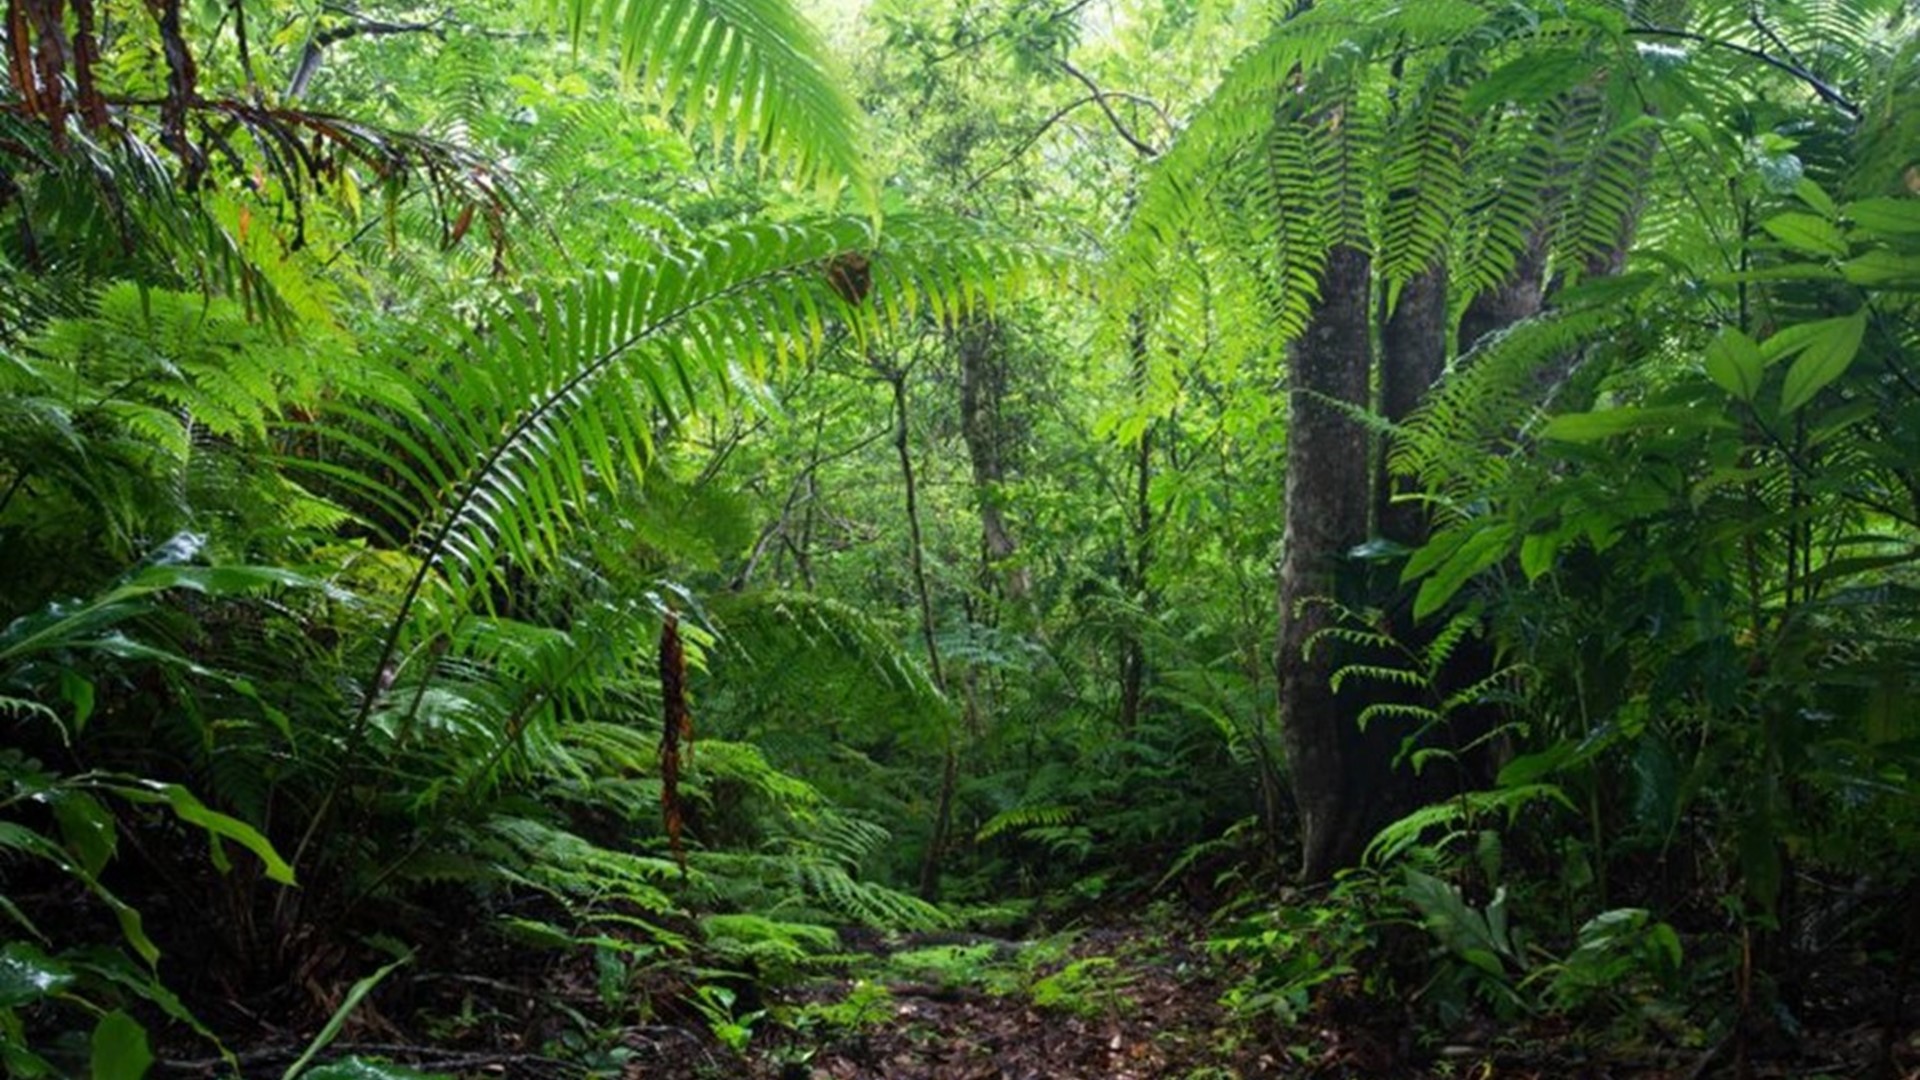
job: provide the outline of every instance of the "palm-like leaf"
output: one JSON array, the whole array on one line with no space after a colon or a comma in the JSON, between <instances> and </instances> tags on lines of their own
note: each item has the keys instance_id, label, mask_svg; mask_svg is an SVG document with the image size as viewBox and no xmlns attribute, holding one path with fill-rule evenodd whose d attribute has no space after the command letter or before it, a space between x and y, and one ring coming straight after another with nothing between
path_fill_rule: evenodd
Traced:
<instances>
[{"instance_id":1,"label":"palm-like leaf","mask_svg":"<svg viewBox=\"0 0 1920 1080\"><path fill-rule=\"evenodd\" d=\"M750 381L778 359L808 354L825 340L830 317L864 334L913 318L922 308L941 318L954 316L1018 280L1021 256L968 226L902 219L880 236L861 218L807 224L743 226L681 249L664 249L616 274L598 275L501 306L480 332L449 319L430 329L457 343L458 361L422 374L412 358L398 360L365 400L342 403L316 433L335 442L340 452L302 463L358 496L389 529L410 530L418 566L395 612L379 664L380 678L391 679L402 636L430 582L441 582L447 611L465 611L504 559L524 569L553 563L573 523L607 480L642 471L657 430L700 401L703 385ZM870 252L873 293L856 307L835 293L830 262L850 252Z\"/></svg>"},{"instance_id":2,"label":"palm-like leaf","mask_svg":"<svg viewBox=\"0 0 1920 1080\"><path fill-rule=\"evenodd\" d=\"M618 49L623 71L654 81L668 102L683 100L688 126L710 121L717 143L790 160L803 178L816 182L849 181L869 203L873 194L861 141L859 112L816 30L789 0L544 0L551 15L563 19L576 46L589 37Z\"/></svg>"},{"instance_id":3,"label":"palm-like leaf","mask_svg":"<svg viewBox=\"0 0 1920 1080\"><path fill-rule=\"evenodd\" d=\"M1290 340L1307 326L1327 252L1338 244L1369 250L1389 295L1436 263L1451 261L1455 284L1471 293L1505 280L1533 231L1551 223L1556 253L1569 263L1613 245L1634 207L1627 193L1640 176L1637 135L1611 132L1627 103L1621 93L1638 69L1605 5L1511 5L1464 0L1408 5L1370 0L1315 5L1284 20L1239 59L1146 181L1116 269L1121 293L1167 304L1170 253L1230 252L1219 268L1257 276L1271 319L1268 335ZM1561 117L1569 87L1583 84L1586 128L1570 133L1539 117ZM1534 72L1549 57L1552 79Z\"/></svg>"}]
</instances>

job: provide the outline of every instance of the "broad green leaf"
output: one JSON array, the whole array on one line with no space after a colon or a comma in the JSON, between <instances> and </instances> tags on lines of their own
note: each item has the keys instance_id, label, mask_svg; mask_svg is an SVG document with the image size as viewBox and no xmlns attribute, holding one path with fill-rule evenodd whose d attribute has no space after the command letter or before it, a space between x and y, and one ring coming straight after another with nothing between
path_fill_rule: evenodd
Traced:
<instances>
[{"instance_id":1,"label":"broad green leaf","mask_svg":"<svg viewBox=\"0 0 1920 1080\"><path fill-rule=\"evenodd\" d=\"M1596 305L1617 305L1634 298L1668 280L1665 275L1650 271L1637 271L1628 273L1604 275L1583 281L1556 294L1556 306L1565 307Z\"/></svg>"},{"instance_id":2,"label":"broad green leaf","mask_svg":"<svg viewBox=\"0 0 1920 1080\"><path fill-rule=\"evenodd\" d=\"M1866 314L1864 310L1849 316L1825 320L1812 324L1816 331L1787 373L1781 396L1781 413L1791 413L1807 403L1817 393L1844 373L1858 354L1866 328Z\"/></svg>"},{"instance_id":3,"label":"broad green leaf","mask_svg":"<svg viewBox=\"0 0 1920 1080\"><path fill-rule=\"evenodd\" d=\"M1498 562L1509 550L1513 529L1511 525L1502 524L1482 528L1464 543L1424 581L1416 597L1413 617L1421 619L1443 607L1473 576Z\"/></svg>"},{"instance_id":4,"label":"broad green leaf","mask_svg":"<svg viewBox=\"0 0 1920 1080\"><path fill-rule=\"evenodd\" d=\"M1522 540L1519 557L1522 571L1529 582L1536 581L1552 567L1564 538L1557 532L1529 534Z\"/></svg>"},{"instance_id":5,"label":"broad green leaf","mask_svg":"<svg viewBox=\"0 0 1920 1080\"><path fill-rule=\"evenodd\" d=\"M1846 262L1842 267L1842 273L1850 283L1866 286L1883 286L1920 283L1920 255L1908 254L1886 249L1874 249Z\"/></svg>"},{"instance_id":6,"label":"broad green leaf","mask_svg":"<svg viewBox=\"0 0 1920 1080\"><path fill-rule=\"evenodd\" d=\"M94 709L96 693L94 684L70 669L62 669L59 679L61 696L73 709L74 730L78 731L84 728Z\"/></svg>"},{"instance_id":7,"label":"broad green leaf","mask_svg":"<svg viewBox=\"0 0 1920 1080\"><path fill-rule=\"evenodd\" d=\"M1727 327L1708 345L1705 361L1706 374L1718 385L1743 402L1751 403L1757 395L1764 373L1765 362L1757 343L1736 327Z\"/></svg>"},{"instance_id":8,"label":"broad green leaf","mask_svg":"<svg viewBox=\"0 0 1920 1080\"><path fill-rule=\"evenodd\" d=\"M1762 223L1762 228L1788 247L1807 254L1843 257L1849 252L1847 241L1837 226L1822 217L1807 213L1789 212L1772 217Z\"/></svg>"},{"instance_id":9,"label":"broad green leaf","mask_svg":"<svg viewBox=\"0 0 1920 1080\"><path fill-rule=\"evenodd\" d=\"M70 967L63 962L50 956L31 943L15 941L0 947L0 1008L10 1008L35 1002L58 993L73 983L75 977Z\"/></svg>"},{"instance_id":10,"label":"broad green leaf","mask_svg":"<svg viewBox=\"0 0 1920 1080\"><path fill-rule=\"evenodd\" d=\"M216 596L240 595L271 587L311 588L317 585L316 581L284 568L265 566L231 565L205 567L195 566L165 565L150 568L133 577L128 584L145 590L179 588Z\"/></svg>"},{"instance_id":11,"label":"broad green leaf","mask_svg":"<svg viewBox=\"0 0 1920 1080\"><path fill-rule=\"evenodd\" d=\"M1849 204L1845 209L1845 216L1859 228L1868 232L1889 235L1920 235L1920 199L1874 198Z\"/></svg>"},{"instance_id":12,"label":"broad green leaf","mask_svg":"<svg viewBox=\"0 0 1920 1080\"><path fill-rule=\"evenodd\" d=\"M1476 533L1474 523L1466 522L1448 526L1437 533L1424 545L1413 552L1402 572L1401 581L1410 582L1424 576L1448 559Z\"/></svg>"},{"instance_id":13,"label":"broad green leaf","mask_svg":"<svg viewBox=\"0 0 1920 1080\"><path fill-rule=\"evenodd\" d=\"M1571 739L1563 739L1544 750L1516 757L1500 769L1496 781L1498 787L1505 789L1523 788L1537 783L1546 777L1570 765L1580 763L1591 757L1589 748Z\"/></svg>"},{"instance_id":14,"label":"broad green leaf","mask_svg":"<svg viewBox=\"0 0 1920 1080\"><path fill-rule=\"evenodd\" d=\"M111 812L92 796L80 791L63 790L51 799L54 816L67 847L79 860L87 874L97 876L114 854L117 842L116 822Z\"/></svg>"},{"instance_id":15,"label":"broad green leaf","mask_svg":"<svg viewBox=\"0 0 1920 1080\"><path fill-rule=\"evenodd\" d=\"M1469 114L1483 113L1494 105L1511 101L1526 105L1547 101L1556 94L1578 83L1589 70L1581 51L1573 48L1532 50L1473 82L1462 104L1463 110Z\"/></svg>"},{"instance_id":16,"label":"broad green leaf","mask_svg":"<svg viewBox=\"0 0 1920 1080\"><path fill-rule=\"evenodd\" d=\"M102 1017L94 1029L91 1042L91 1060L93 1080L143 1080L153 1062L146 1029L124 1011L115 1010Z\"/></svg>"},{"instance_id":17,"label":"broad green leaf","mask_svg":"<svg viewBox=\"0 0 1920 1080\"><path fill-rule=\"evenodd\" d=\"M1836 208L1830 196L1816 183L1810 180L1801 179L1793 186L1794 193L1805 203L1825 218L1832 219L1835 215Z\"/></svg>"}]
</instances>

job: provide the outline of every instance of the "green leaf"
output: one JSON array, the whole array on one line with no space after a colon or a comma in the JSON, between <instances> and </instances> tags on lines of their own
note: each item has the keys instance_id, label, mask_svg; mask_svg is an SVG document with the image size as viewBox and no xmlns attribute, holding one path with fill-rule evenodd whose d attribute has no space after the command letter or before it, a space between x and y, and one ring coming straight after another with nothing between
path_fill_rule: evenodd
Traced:
<instances>
[{"instance_id":1,"label":"green leaf","mask_svg":"<svg viewBox=\"0 0 1920 1080\"><path fill-rule=\"evenodd\" d=\"M1520 567L1529 582L1534 582L1551 568L1558 551L1561 539L1557 533L1532 533L1522 539L1520 554Z\"/></svg>"},{"instance_id":2,"label":"green leaf","mask_svg":"<svg viewBox=\"0 0 1920 1080\"><path fill-rule=\"evenodd\" d=\"M1814 181L1801 178L1793 186L1793 192L1805 203L1827 219L1832 219L1835 215L1835 205L1829 195Z\"/></svg>"},{"instance_id":3,"label":"green leaf","mask_svg":"<svg viewBox=\"0 0 1920 1080\"><path fill-rule=\"evenodd\" d=\"M74 729L78 731L84 728L93 711L96 696L94 684L71 670L63 669L59 677L61 697L72 706L74 714Z\"/></svg>"},{"instance_id":4,"label":"green leaf","mask_svg":"<svg viewBox=\"0 0 1920 1080\"><path fill-rule=\"evenodd\" d=\"M1542 437L1562 442L1589 443L1645 429L1685 429L1715 426L1724 422L1720 417L1690 406L1623 406L1594 412L1563 414L1554 418L1542 429Z\"/></svg>"},{"instance_id":5,"label":"green leaf","mask_svg":"<svg viewBox=\"0 0 1920 1080\"><path fill-rule=\"evenodd\" d=\"M1845 209L1845 216L1859 228L1872 233L1907 236L1920 235L1920 199L1874 198L1849 204Z\"/></svg>"},{"instance_id":6,"label":"green leaf","mask_svg":"<svg viewBox=\"0 0 1920 1080\"><path fill-rule=\"evenodd\" d=\"M1414 608L1415 620L1422 619L1441 608L1475 575L1498 562L1508 552L1513 532L1512 525L1501 524L1483 528L1468 539L1424 581L1416 597Z\"/></svg>"},{"instance_id":7,"label":"green leaf","mask_svg":"<svg viewBox=\"0 0 1920 1080\"><path fill-rule=\"evenodd\" d=\"M1556 295L1556 305L1562 307L1619 305L1669 280L1665 275L1649 271L1637 271L1628 273L1599 276L1561 290Z\"/></svg>"},{"instance_id":8,"label":"green leaf","mask_svg":"<svg viewBox=\"0 0 1920 1080\"><path fill-rule=\"evenodd\" d=\"M169 804L177 816L186 822L200 826L212 836L230 839L254 853L264 863L267 877L286 885L296 885L294 870L278 853L267 839L250 825L228 815L209 809L184 787L171 783L165 789Z\"/></svg>"},{"instance_id":9,"label":"green leaf","mask_svg":"<svg viewBox=\"0 0 1920 1080\"><path fill-rule=\"evenodd\" d=\"M1849 251L1848 243L1838 227L1831 222L1816 215L1799 212L1790 212L1774 216L1762 223L1762 228L1789 248L1808 254L1838 257L1844 257Z\"/></svg>"},{"instance_id":10,"label":"green leaf","mask_svg":"<svg viewBox=\"0 0 1920 1080\"><path fill-rule=\"evenodd\" d=\"M616 51L623 74L641 73L670 100L678 99L686 128L711 124L717 149L737 156L747 147L792 164L803 178L830 185L845 179L877 215L879 194L866 163L862 115L821 35L792 0L699 0L693 3L652 0L537 0L536 9L563 22L576 48L590 40Z\"/></svg>"},{"instance_id":11,"label":"green leaf","mask_svg":"<svg viewBox=\"0 0 1920 1080\"><path fill-rule=\"evenodd\" d=\"M77 858L88 875L97 876L115 853L117 842L116 818L100 802L84 792L64 789L51 799L53 813L67 847Z\"/></svg>"},{"instance_id":12,"label":"green leaf","mask_svg":"<svg viewBox=\"0 0 1920 1080\"><path fill-rule=\"evenodd\" d=\"M208 808L188 790L180 785L148 782L146 787L115 786L112 790L133 801L149 803L166 803L181 820L206 830L214 844L214 862L224 870L225 856L218 846L218 840L223 838L239 844L260 858L270 879L288 885L297 885L292 867L275 850L270 841L251 826L233 817Z\"/></svg>"},{"instance_id":13,"label":"green leaf","mask_svg":"<svg viewBox=\"0 0 1920 1080\"><path fill-rule=\"evenodd\" d=\"M1845 373L1857 355L1865 333L1867 318L1864 309L1851 315L1810 324L1814 332L1788 372L1781 394L1781 413L1791 413L1807 403L1823 388Z\"/></svg>"},{"instance_id":14,"label":"green leaf","mask_svg":"<svg viewBox=\"0 0 1920 1080\"><path fill-rule=\"evenodd\" d=\"M1706 351L1705 366L1706 374L1718 385L1743 402L1751 403L1757 395L1764 374L1765 362L1757 343L1736 327L1727 327L1710 343Z\"/></svg>"},{"instance_id":15,"label":"green leaf","mask_svg":"<svg viewBox=\"0 0 1920 1080\"><path fill-rule=\"evenodd\" d=\"M93 1031L91 1060L93 1080L141 1080L147 1073L153 1062L146 1029L124 1011L114 1010L101 1018Z\"/></svg>"},{"instance_id":16,"label":"green leaf","mask_svg":"<svg viewBox=\"0 0 1920 1080\"><path fill-rule=\"evenodd\" d=\"M1402 583L1412 582L1428 574L1451 557L1465 543L1475 534L1476 528L1474 522L1463 522L1443 528L1412 554L1402 572Z\"/></svg>"},{"instance_id":17,"label":"green leaf","mask_svg":"<svg viewBox=\"0 0 1920 1080\"><path fill-rule=\"evenodd\" d=\"M0 948L0 1008L10 1008L35 1002L60 992L73 983L75 977L71 969L63 962L50 956L30 943L15 941Z\"/></svg>"},{"instance_id":18,"label":"green leaf","mask_svg":"<svg viewBox=\"0 0 1920 1080\"><path fill-rule=\"evenodd\" d=\"M1858 285L1883 287L1893 285L1920 283L1920 255L1907 254L1886 249L1873 249L1843 264L1842 272L1847 281Z\"/></svg>"},{"instance_id":19,"label":"green leaf","mask_svg":"<svg viewBox=\"0 0 1920 1080\"><path fill-rule=\"evenodd\" d=\"M410 953L355 982L339 1006L296 1061L282 1074L282 1080L295 1080L319 1053L336 1038L353 1011L380 982L411 959Z\"/></svg>"},{"instance_id":20,"label":"green leaf","mask_svg":"<svg viewBox=\"0 0 1920 1080\"><path fill-rule=\"evenodd\" d=\"M1526 104L1544 102L1581 81L1591 69L1581 51L1573 48L1530 50L1475 81L1463 101L1463 111L1469 114L1483 113L1495 105L1510 101Z\"/></svg>"}]
</instances>

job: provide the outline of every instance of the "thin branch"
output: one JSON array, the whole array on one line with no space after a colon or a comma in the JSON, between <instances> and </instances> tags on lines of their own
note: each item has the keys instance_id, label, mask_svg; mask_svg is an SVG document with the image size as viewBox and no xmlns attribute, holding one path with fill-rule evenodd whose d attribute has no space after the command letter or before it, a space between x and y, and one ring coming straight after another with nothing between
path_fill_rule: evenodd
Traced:
<instances>
[{"instance_id":1,"label":"thin branch","mask_svg":"<svg viewBox=\"0 0 1920 1080\"><path fill-rule=\"evenodd\" d=\"M1136 135L1117 114L1109 103L1108 98L1121 95L1102 90L1088 75L1063 58L1055 61L1058 67L1088 88L1092 96L1118 134L1144 158L1150 159L1156 157L1159 150ZM1163 121L1167 120L1166 113L1159 112ZM1136 95L1124 95L1128 98L1139 100Z\"/></svg>"},{"instance_id":2,"label":"thin branch","mask_svg":"<svg viewBox=\"0 0 1920 1080\"><path fill-rule=\"evenodd\" d=\"M1749 46L1690 31L1641 24L1631 27L1628 32L1630 36L1657 37L1688 41L1725 50L1753 59L1791 75L1809 86L1818 97L1842 111L1851 119L1858 120L1861 115L1860 107L1838 90L1801 64Z\"/></svg>"},{"instance_id":3,"label":"thin branch","mask_svg":"<svg viewBox=\"0 0 1920 1080\"><path fill-rule=\"evenodd\" d=\"M358 36L385 36L409 33L442 33L451 16L444 13L429 21L417 23L401 23L362 19L312 35L305 44L285 96L286 102L294 102L304 97L320 67L326 47Z\"/></svg>"},{"instance_id":4,"label":"thin branch","mask_svg":"<svg viewBox=\"0 0 1920 1080\"><path fill-rule=\"evenodd\" d=\"M945 53L927 58L923 63L929 68L965 54L1006 34L1011 24L1010 19L998 29L969 40ZM1094 0L1075 0L1077 1L1047 17L1042 25L1054 23L1073 16L1091 4ZM1022 7L1011 14L1020 14L1027 9Z\"/></svg>"},{"instance_id":5,"label":"thin branch","mask_svg":"<svg viewBox=\"0 0 1920 1080\"><path fill-rule=\"evenodd\" d=\"M1098 103L1104 105L1103 97L1121 99L1144 105L1154 110L1171 130L1173 126L1170 118L1158 103L1144 96L1122 91L1095 91L1055 111L1000 161L977 175L970 181L964 190L970 193L986 180L1011 165L1043 137L1052 127L1083 106Z\"/></svg>"},{"instance_id":6,"label":"thin branch","mask_svg":"<svg viewBox=\"0 0 1920 1080\"><path fill-rule=\"evenodd\" d=\"M261 103L260 87L250 47L245 15L244 0L231 0L230 11L234 20L239 60L243 70L247 94L257 104Z\"/></svg>"}]
</instances>

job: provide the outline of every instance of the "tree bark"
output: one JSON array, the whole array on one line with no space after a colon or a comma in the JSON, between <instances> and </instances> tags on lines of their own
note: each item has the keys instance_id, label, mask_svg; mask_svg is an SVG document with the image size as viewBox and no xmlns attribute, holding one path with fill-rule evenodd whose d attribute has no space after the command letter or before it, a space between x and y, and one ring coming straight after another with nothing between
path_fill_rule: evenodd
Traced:
<instances>
[{"instance_id":1,"label":"tree bark","mask_svg":"<svg viewBox=\"0 0 1920 1080\"><path fill-rule=\"evenodd\" d=\"M967 321L955 331L954 342L959 363L961 426L969 457L982 527L983 576L988 587L1006 600L1023 601L1030 593L1031 581L1027 568L1007 565L1019 547L1001 504L1006 479L1008 438L1001 410L1006 390L1006 374L999 326L988 318Z\"/></svg>"},{"instance_id":2,"label":"tree bark","mask_svg":"<svg viewBox=\"0 0 1920 1080\"><path fill-rule=\"evenodd\" d=\"M1292 346L1287 363L1289 403L1283 553L1279 586L1279 710L1296 804L1301 818L1304 877L1316 881L1357 860L1375 825L1364 784L1375 769L1352 716L1342 715L1330 685L1335 655L1323 640L1309 654L1306 644L1332 623L1331 609L1320 599L1334 597L1344 553L1367 538L1370 497L1367 429L1334 403L1363 408L1369 403L1370 352L1370 256L1344 244L1331 252L1321 278L1321 302L1303 336Z\"/></svg>"},{"instance_id":3,"label":"tree bark","mask_svg":"<svg viewBox=\"0 0 1920 1080\"><path fill-rule=\"evenodd\" d=\"M930 673L936 687L944 696L948 691L948 684L938 647L929 587L924 566L924 545L919 515L916 482L910 450L906 371L891 368L884 373L891 385L895 417L894 443L902 474L909 534L910 564ZM919 892L929 902L937 900L940 868L951 831L952 802L957 779L957 751L952 730L948 729L933 831L920 869Z\"/></svg>"},{"instance_id":4,"label":"tree bark","mask_svg":"<svg viewBox=\"0 0 1920 1080\"><path fill-rule=\"evenodd\" d=\"M1444 264L1437 264L1403 286L1396 306L1387 318L1382 338L1381 413L1389 423L1404 424L1444 372L1447 357L1448 313L1448 274ZM1375 531L1380 537L1412 548L1426 542L1431 518L1424 504L1395 497L1415 494L1419 485L1404 477L1394 478L1388 466L1390 441L1379 456L1375 480Z\"/></svg>"},{"instance_id":5,"label":"tree bark","mask_svg":"<svg viewBox=\"0 0 1920 1080\"><path fill-rule=\"evenodd\" d=\"M1502 285L1475 295L1469 302L1461 320L1457 341L1458 352L1464 355L1490 335L1540 313L1544 304L1547 237L1543 227L1530 231L1527 247L1521 254L1513 271Z\"/></svg>"},{"instance_id":6,"label":"tree bark","mask_svg":"<svg viewBox=\"0 0 1920 1080\"><path fill-rule=\"evenodd\" d=\"M1154 605L1148 579L1153 558L1152 539L1154 524L1151 493L1155 422L1149 419L1134 444L1134 500L1130 524L1132 550L1121 574L1127 598L1140 604L1143 615L1151 615ZM1122 732L1135 731L1146 707L1147 661L1141 631L1130 623L1122 630L1120 664L1121 693L1119 722ZM1131 364L1130 377L1137 393L1144 393L1147 380L1147 323L1137 311L1131 318L1129 349Z\"/></svg>"}]
</instances>

